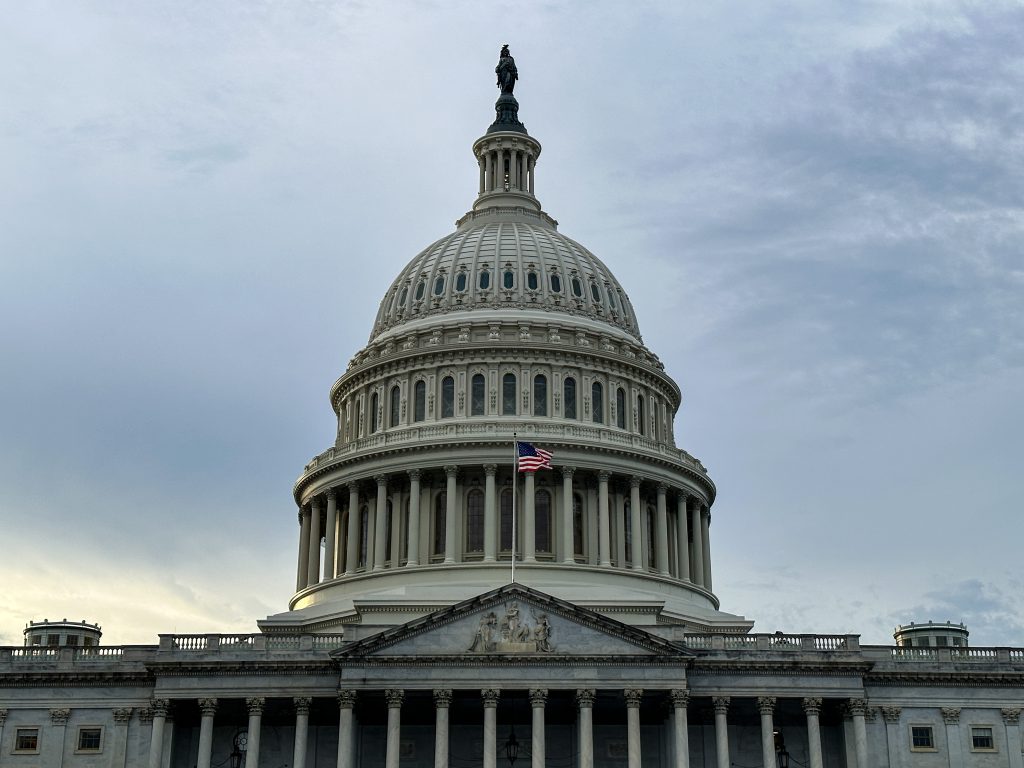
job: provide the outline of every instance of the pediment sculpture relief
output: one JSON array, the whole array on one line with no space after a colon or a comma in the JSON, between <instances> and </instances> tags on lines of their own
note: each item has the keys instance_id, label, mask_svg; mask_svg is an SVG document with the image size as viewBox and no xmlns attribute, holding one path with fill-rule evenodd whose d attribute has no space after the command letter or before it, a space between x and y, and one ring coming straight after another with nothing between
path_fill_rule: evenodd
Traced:
<instances>
[{"instance_id":1,"label":"pediment sculpture relief","mask_svg":"<svg viewBox=\"0 0 1024 768\"><path fill-rule=\"evenodd\" d=\"M551 642L552 628L546 613L536 614L531 610L533 623L521 615L520 608L517 600L504 605L505 613L500 619L493 610L482 615L468 652L479 653L552 653L555 649Z\"/></svg>"}]
</instances>

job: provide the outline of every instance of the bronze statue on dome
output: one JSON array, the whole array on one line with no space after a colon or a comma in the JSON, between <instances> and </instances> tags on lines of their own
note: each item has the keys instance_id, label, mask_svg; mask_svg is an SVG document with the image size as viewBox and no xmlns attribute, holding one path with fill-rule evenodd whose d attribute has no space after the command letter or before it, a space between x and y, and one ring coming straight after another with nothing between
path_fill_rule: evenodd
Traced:
<instances>
[{"instance_id":1,"label":"bronze statue on dome","mask_svg":"<svg viewBox=\"0 0 1024 768\"><path fill-rule=\"evenodd\" d=\"M512 94L514 90L516 80L518 79L518 73L514 59L510 53L508 44L504 44L502 47L498 64L495 70L497 77L497 84L502 94Z\"/></svg>"}]
</instances>

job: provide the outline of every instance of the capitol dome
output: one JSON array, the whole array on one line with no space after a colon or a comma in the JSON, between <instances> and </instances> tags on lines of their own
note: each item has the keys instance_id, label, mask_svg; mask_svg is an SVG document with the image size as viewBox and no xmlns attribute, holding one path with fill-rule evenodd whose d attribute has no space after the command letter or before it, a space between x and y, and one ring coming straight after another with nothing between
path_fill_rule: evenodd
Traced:
<instances>
[{"instance_id":1,"label":"capitol dome","mask_svg":"<svg viewBox=\"0 0 1024 768\"><path fill-rule=\"evenodd\" d=\"M294 487L300 530L296 591L287 611L259 623L264 632L344 632L352 640L465 600L513 580L634 625L689 631L749 631L750 621L722 612L712 590L710 524L716 489L701 461L676 446L673 424L682 393L656 355L643 344L633 306L618 279L591 251L561 233L536 196L536 166L542 147L518 119L518 101L505 90L496 104L496 120L472 146L479 173L476 198L453 232L431 244L402 268L382 299L367 345L355 354L329 394L336 421L336 442L309 462ZM550 465L523 473L515 462L519 441L553 454Z\"/></svg>"}]
</instances>

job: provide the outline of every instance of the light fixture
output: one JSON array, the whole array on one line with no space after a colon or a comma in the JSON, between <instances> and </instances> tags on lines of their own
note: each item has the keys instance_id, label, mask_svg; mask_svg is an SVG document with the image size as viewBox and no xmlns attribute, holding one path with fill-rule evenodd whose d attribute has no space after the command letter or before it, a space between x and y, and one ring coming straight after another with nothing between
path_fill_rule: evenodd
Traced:
<instances>
[{"instance_id":1,"label":"light fixture","mask_svg":"<svg viewBox=\"0 0 1024 768\"><path fill-rule=\"evenodd\" d=\"M242 768L247 747L247 730L240 730L235 735L233 739L233 749L229 756L229 762L230 768Z\"/></svg>"},{"instance_id":2,"label":"light fixture","mask_svg":"<svg viewBox=\"0 0 1024 768\"><path fill-rule=\"evenodd\" d=\"M777 730L773 732L778 768L789 768L790 764L790 755L786 749L783 736L781 732Z\"/></svg>"}]
</instances>

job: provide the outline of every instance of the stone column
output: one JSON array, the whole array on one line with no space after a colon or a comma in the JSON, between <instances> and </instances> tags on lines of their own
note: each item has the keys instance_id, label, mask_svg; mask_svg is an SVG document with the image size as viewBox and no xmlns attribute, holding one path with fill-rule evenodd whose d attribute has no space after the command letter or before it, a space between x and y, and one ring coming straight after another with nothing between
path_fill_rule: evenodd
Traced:
<instances>
[{"instance_id":1,"label":"stone column","mask_svg":"<svg viewBox=\"0 0 1024 768\"><path fill-rule=\"evenodd\" d=\"M960 729L960 708L943 707L940 711L945 725L948 755L950 768L963 768L964 760Z\"/></svg>"},{"instance_id":2,"label":"stone column","mask_svg":"<svg viewBox=\"0 0 1024 768\"><path fill-rule=\"evenodd\" d=\"M244 768L258 768L259 762L261 720L265 702L265 697L247 697L246 702L248 713L247 746L245 756Z\"/></svg>"},{"instance_id":3,"label":"stone column","mask_svg":"<svg viewBox=\"0 0 1024 768\"><path fill-rule=\"evenodd\" d=\"M611 566L610 534L611 530L610 525L609 495L608 482L612 473L601 470L598 474L598 534L599 566Z\"/></svg>"},{"instance_id":4,"label":"stone column","mask_svg":"<svg viewBox=\"0 0 1024 768\"><path fill-rule=\"evenodd\" d=\"M318 584L320 579L320 541L321 537L320 522L321 502L319 497L313 497L310 504L311 511L310 526L307 586L312 586Z\"/></svg>"},{"instance_id":5,"label":"stone column","mask_svg":"<svg viewBox=\"0 0 1024 768\"><path fill-rule=\"evenodd\" d=\"M351 575L355 573L358 567L358 560L360 541L360 532L359 528L361 520L358 485L354 482L349 484L348 527L346 538L346 566L345 575Z\"/></svg>"},{"instance_id":6,"label":"stone column","mask_svg":"<svg viewBox=\"0 0 1024 768\"><path fill-rule=\"evenodd\" d=\"M161 768L163 749L163 738L169 703L168 699L154 699L151 703L152 719L150 748L148 768Z\"/></svg>"},{"instance_id":7,"label":"stone column","mask_svg":"<svg viewBox=\"0 0 1024 768\"><path fill-rule=\"evenodd\" d=\"M401 708L405 692L401 689L386 689L385 694L387 709L386 746L385 763L385 768L399 768L400 754Z\"/></svg>"},{"instance_id":8,"label":"stone column","mask_svg":"<svg viewBox=\"0 0 1024 768\"><path fill-rule=\"evenodd\" d=\"M1009 768L1024 768L1024 756L1022 756L1022 749L1020 727L1019 723L1021 710L1017 708L1002 708L1001 713L1006 732L1006 741L1009 760Z\"/></svg>"},{"instance_id":9,"label":"stone column","mask_svg":"<svg viewBox=\"0 0 1024 768\"><path fill-rule=\"evenodd\" d=\"M630 512L631 546L630 554L631 558L631 568L644 569L642 521L642 512L640 504L640 490L641 478L633 475L630 479Z\"/></svg>"},{"instance_id":10,"label":"stone column","mask_svg":"<svg viewBox=\"0 0 1024 768\"><path fill-rule=\"evenodd\" d=\"M112 710L112 717L114 724L114 741L112 751L111 767L124 768L127 764L127 747L128 731L133 709L129 708L116 708Z\"/></svg>"},{"instance_id":11,"label":"stone column","mask_svg":"<svg viewBox=\"0 0 1024 768\"><path fill-rule=\"evenodd\" d=\"M458 467L454 465L448 465L444 467L446 475L446 502L445 525L445 549L444 564L456 563L456 515L458 496L457 475Z\"/></svg>"},{"instance_id":12,"label":"stone column","mask_svg":"<svg viewBox=\"0 0 1024 768\"><path fill-rule=\"evenodd\" d=\"M339 727L337 768L354 768L355 764L354 739L355 734L354 723L354 705L356 697L356 690L340 690L337 697L339 708Z\"/></svg>"},{"instance_id":13,"label":"stone column","mask_svg":"<svg viewBox=\"0 0 1024 768\"><path fill-rule=\"evenodd\" d=\"M299 511L300 534L297 579L296 592L304 589L308 584L309 550L310 528L310 514L308 508L300 506Z\"/></svg>"},{"instance_id":14,"label":"stone column","mask_svg":"<svg viewBox=\"0 0 1024 768\"><path fill-rule=\"evenodd\" d=\"M673 710L673 720L674 768L689 768L688 721L687 709L689 698L689 691L685 689L674 689L669 692Z\"/></svg>"},{"instance_id":15,"label":"stone column","mask_svg":"<svg viewBox=\"0 0 1024 768\"><path fill-rule=\"evenodd\" d=\"M700 586L705 586L703 556L704 548L702 542L701 507L700 501L692 496L690 506L692 537L691 559L693 574L693 581Z\"/></svg>"},{"instance_id":16,"label":"stone column","mask_svg":"<svg viewBox=\"0 0 1024 768\"><path fill-rule=\"evenodd\" d=\"M702 561L704 578L703 583L706 589L710 591L713 589L711 566L709 529L710 523L710 511L707 506L704 506L701 516L702 535L701 539L702 551Z\"/></svg>"},{"instance_id":17,"label":"stone column","mask_svg":"<svg viewBox=\"0 0 1024 768\"><path fill-rule=\"evenodd\" d=\"M66 726L71 713L71 708L54 708L49 710L51 726L50 739L56 746L51 750L40 740L41 749L46 751L46 757L41 756L41 761L45 764L59 768L63 767L66 736L65 737ZM46 759L53 755L52 759Z\"/></svg>"},{"instance_id":18,"label":"stone column","mask_svg":"<svg viewBox=\"0 0 1024 768\"><path fill-rule=\"evenodd\" d=\"M535 474L532 470L523 473L525 477L523 498L524 518L523 536L524 540L523 551L523 562L535 562L536 539L535 530Z\"/></svg>"},{"instance_id":19,"label":"stone column","mask_svg":"<svg viewBox=\"0 0 1024 768\"><path fill-rule=\"evenodd\" d=\"M535 190L534 178L535 166L535 158L531 155L529 159L529 190L530 194L534 194Z\"/></svg>"},{"instance_id":20,"label":"stone column","mask_svg":"<svg viewBox=\"0 0 1024 768\"><path fill-rule=\"evenodd\" d=\"M545 704L548 693L547 689L530 689L529 694L532 710L532 768L545 768Z\"/></svg>"},{"instance_id":21,"label":"stone column","mask_svg":"<svg viewBox=\"0 0 1024 768\"><path fill-rule=\"evenodd\" d=\"M485 472L484 535L484 562L495 562L497 551L497 518L496 485L497 464L485 464L483 468Z\"/></svg>"},{"instance_id":22,"label":"stone column","mask_svg":"<svg viewBox=\"0 0 1024 768\"><path fill-rule=\"evenodd\" d=\"M576 696L578 707L579 741L579 768L594 768L593 725L593 705L596 693L595 689L577 689Z\"/></svg>"},{"instance_id":23,"label":"stone column","mask_svg":"<svg viewBox=\"0 0 1024 768\"><path fill-rule=\"evenodd\" d=\"M575 554L573 516L574 499L573 494L573 475L576 467L567 466L562 468L562 477L563 485L562 494L563 498L562 513L563 562L575 564Z\"/></svg>"},{"instance_id":24,"label":"stone column","mask_svg":"<svg viewBox=\"0 0 1024 768\"><path fill-rule=\"evenodd\" d=\"M337 536L337 513L336 490L332 488L327 491L327 504L325 538L326 543L323 570L323 577L324 581L333 579L336 574L336 556L335 551Z\"/></svg>"},{"instance_id":25,"label":"stone column","mask_svg":"<svg viewBox=\"0 0 1024 768\"><path fill-rule=\"evenodd\" d=\"M776 703L776 697L757 697L757 707L760 715L761 731L762 761L763 768L777 768L775 748L773 714Z\"/></svg>"},{"instance_id":26,"label":"stone column","mask_svg":"<svg viewBox=\"0 0 1024 768\"><path fill-rule=\"evenodd\" d=\"M388 521L387 512L387 475L376 475L375 479L377 486L375 513L374 549L372 571L383 570L385 560L387 556L386 547L386 541Z\"/></svg>"},{"instance_id":27,"label":"stone column","mask_svg":"<svg viewBox=\"0 0 1024 768\"><path fill-rule=\"evenodd\" d=\"M690 569L688 523L687 506L688 493L680 492L677 499L677 528L676 532L677 536L678 578L685 582L690 582Z\"/></svg>"},{"instance_id":28,"label":"stone column","mask_svg":"<svg viewBox=\"0 0 1024 768\"><path fill-rule=\"evenodd\" d=\"M435 704L435 749L434 768L448 768L449 760L449 709L452 698L452 689L435 689L433 693Z\"/></svg>"},{"instance_id":29,"label":"stone column","mask_svg":"<svg viewBox=\"0 0 1024 768\"><path fill-rule=\"evenodd\" d=\"M494 689L482 689L481 694L483 699L484 715L483 750L483 768L497 768L497 733L496 710L501 691Z\"/></svg>"},{"instance_id":30,"label":"stone column","mask_svg":"<svg viewBox=\"0 0 1024 768\"><path fill-rule=\"evenodd\" d=\"M713 697L712 702L714 707L715 717L716 752L716 768L730 768L729 744L727 714L730 701L730 697Z\"/></svg>"},{"instance_id":31,"label":"stone column","mask_svg":"<svg viewBox=\"0 0 1024 768\"><path fill-rule=\"evenodd\" d=\"M669 567L669 548L666 491L667 493L667 485L660 482L657 486L656 528L657 542L655 542L656 560L656 565L659 575L668 576L670 572Z\"/></svg>"},{"instance_id":32,"label":"stone column","mask_svg":"<svg viewBox=\"0 0 1024 768\"><path fill-rule=\"evenodd\" d=\"M312 699L308 697L295 697L293 701L296 713L293 758L292 764L293 768L305 768L307 747L309 711Z\"/></svg>"},{"instance_id":33,"label":"stone column","mask_svg":"<svg viewBox=\"0 0 1024 768\"><path fill-rule=\"evenodd\" d=\"M880 708L885 722L886 728L889 768L899 768L902 764L902 753L899 747L899 725L901 713L901 708L894 706L884 706Z\"/></svg>"},{"instance_id":34,"label":"stone column","mask_svg":"<svg viewBox=\"0 0 1024 768\"><path fill-rule=\"evenodd\" d=\"M420 500L421 494L420 483L421 473L420 469L408 470L410 481L409 517L407 528L407 566L417 566L420 548Z\"/></svg>"},{"instance_id":35,"label":"stone column","mask_svg":"<svg viewBox=\"0 0 1024 768\"><path fill-rule=\"evenodd\" d=\"M483 157L478 157L479 175L479 187L478 194L482 194L485 189L485 162Z\"/></svg>"},{"instance_id":36,"label":"stone column","mask_svg":"<svg viewBox=\"0 0 1024 768\"><path fill-rule=\"evenodd\" d=\"M820 727L819 716L822 704L822 698L810 697L802 699L802 704L807 720L808 744L809 768L823 768L823 760L820 735Z\"/></svg>"},{"instance_id":37,"label":"stone column","mask_svg":"<svg viewBox=\"0 0 1024 768\"><path fill-rule=\"evenodd\" d=\"M624 689L627 711L627 768L641 768L641 753L639 709L644 689Z\"/></svg>"},{"instance_id":38,"label":"stone column","mask_svg":"<svg viewBox=\"0 0 1024 768\"><path fill-rule=\"evenodd\" d=\"M856 760L856 768L869 768L868 762L867 743L865 716L868 704L866 699L850 699L847 706L848 711L853 721L854 739L854 749Z\"/></svg>"},{"instance_id":39,"label":"stone column","mask_svg":"<svg viewBox=\"0 0 1024 768\"><path fill-rule=\"evenodd\" d=\"M217 698L203 698L198 701L201 712L201 720L196 768L211 768L214 720L217 704Z\"/></svg>"},{"instance_id":40,"label":"stone column","mask_svg":"<svg viewBox=\"0 0 1024 768\"><path fill-rule=\"evenodd\" d=\"M4 727L9 711L7 708L0 708L0 745L4 744L3 739L3 735Z\"/></svg>"},{"instance_id":41,"label":"stone column","mask_svg":"<svg viewBox=\"0 0 1024 768\"><path fill-rule=\"evenodd\" d=\"M494 162L492 153L488 152L484 157L485 161L485 191L489 191L493 190L494 182Z\"/></svg>"}]
</instances>

